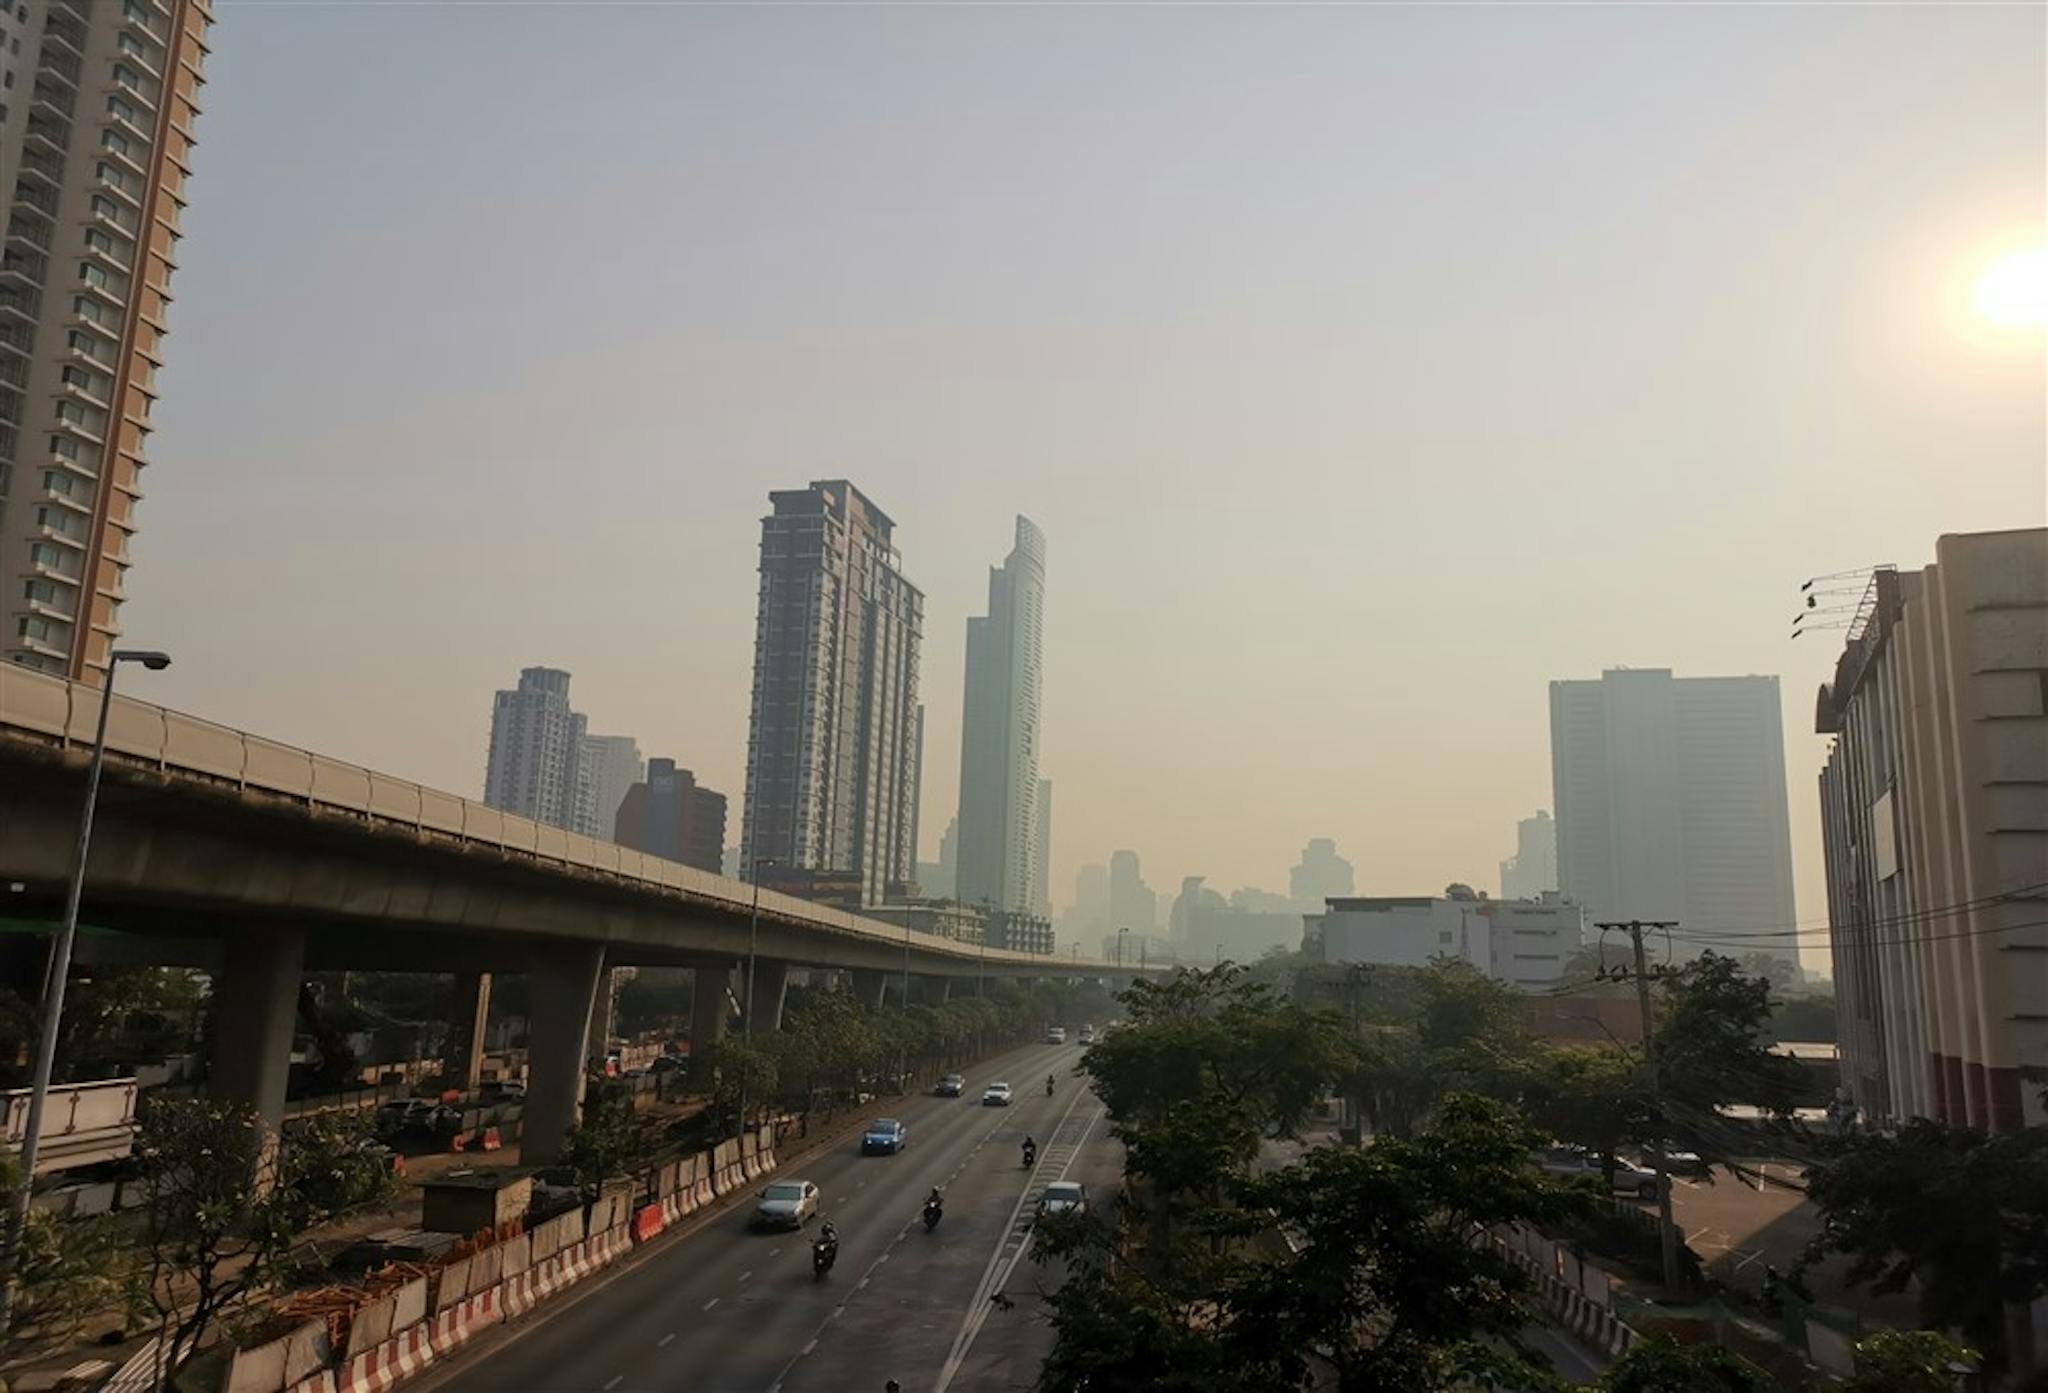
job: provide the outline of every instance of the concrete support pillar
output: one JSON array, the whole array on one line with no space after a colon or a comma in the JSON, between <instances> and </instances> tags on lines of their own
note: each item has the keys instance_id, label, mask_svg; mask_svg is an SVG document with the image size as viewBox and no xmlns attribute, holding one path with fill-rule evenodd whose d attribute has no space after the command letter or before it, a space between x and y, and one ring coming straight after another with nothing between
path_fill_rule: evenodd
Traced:
<instances>
[{"instance_id":1,"label":"concrete support pillar","mask_svg":"<svg viewBox=\"0 0 2048 1393\"><path fill-rule=\"evenodd\" d=\"M486 1031L491 995L492 978L488 972L457 973L453 978L451 1027L444 1050L443 1072L455 1080L466 1092L473 1093L478 1089L486 1043Z\"/></svg>"},{"instance_id":2,"label":"concrete support pillar","mask_svg":"<svg viewBox=\"0 0 2048 1393\"><path fill-rule=\"evenodd\" d=\"M305 943L304 930L294 927L270 927L241 931L227 943L220 974L214 984L214 1041L207 1088L213 1098L250 1107L273 1135L281 1129L301 983Z\"/></svg>"},{"instance_id":3,"label":"concrete support pillar","mask_svg":"<svg viewBox=\"0 0 2048 1393\"><path fill-rule=\"evenodd\" d=\"M863 1004L873 1007L883 1006L890 974L878 969L853 969L851 975L854 996Z\"/></svg>"},{"instance_id":4,"label":"concrete support pillar","mask_svg":"<svg viewBox=\"0 0 2048 1393\"><path fill-rule=\"evenodd\" d=\"M711 1092L714 1057L718 1044L727 1036L731 1006L732 968L727 962L699 963L693 970L694 983L691 1010L689 1079L691 1090L701 1093Z\"/></svg>"},{"instance_id":5,"label":"concrete support pillar","mask_svg":"<svg viewBox=\"0 0 2048 1393\"><path fill-rule=\"evenodd\" d=\"M521 1139L523 1163L549 1165L561 1155L565 1133L579 1120L587 1067L590 1030L604 976L604 951L601 943L540 943L531 950L528 969L531 1012L529 1035L529 1072Z\"/></svg>"},{"instance_id":6,"label":"concrete support pillar","mask_svg":"<svg viewBox=\"0 0 2048 1393\"><path fill-rule=\"evenodd\" d=\"M780 1028L791 968L786 961L756 958L752 990L755 1018L753 1029L757 1032L774 1032ZM742 1003L745 1008L744 993Z\"/></svg>"}]
</instances>

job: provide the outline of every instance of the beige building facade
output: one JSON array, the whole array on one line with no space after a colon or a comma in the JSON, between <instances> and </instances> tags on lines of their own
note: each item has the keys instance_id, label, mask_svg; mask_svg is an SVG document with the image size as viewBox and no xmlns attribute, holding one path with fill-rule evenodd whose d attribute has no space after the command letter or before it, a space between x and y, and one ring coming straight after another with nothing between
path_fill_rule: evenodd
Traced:
<instances>
[{"instance_id":1,"label":"beige building facade","mask_svg":"<svg viewBox=\"0 0 2048 1393\"><path fill-rule=\"evenodd\" d=\"M97 683L117 637L160 367L211 17L208 0L15 0L0 22L0 185L9 201L4 250L0 250L0 658L42 671Z\"/></svg>"}]
</instances>

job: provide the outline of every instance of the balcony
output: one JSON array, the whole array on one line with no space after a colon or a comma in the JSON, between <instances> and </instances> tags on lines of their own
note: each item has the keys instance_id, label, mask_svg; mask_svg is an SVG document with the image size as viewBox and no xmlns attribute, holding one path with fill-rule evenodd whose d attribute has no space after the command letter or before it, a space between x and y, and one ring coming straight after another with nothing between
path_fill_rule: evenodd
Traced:
<instances>
[{"instance_id":1,"label":"balcony","mask_svg":"<svg viewBox=\"0 0 2048 1393\"><path fill-rule=\"evenodd\" d=\"M94 427L85 422L59 417L55 427L57 431L103 449L106 443L103 435L96 433Z\"/></svg>"},{"instance_id":2,"label":"balcony","mask_svg":"<svg viewBox=\"0 0 2048 1393\"><path fill-rule=\"evenodd\" d=\"M89 315L83 316L104 327L111 327L119 324L126 311L126 300L108 286L87 278L81 280L79 288L111 310L105 318L99 318Z\"/></svg>"},{"instance_id":3,"label":"balcony","mask_svg":"<svg viewBox=\"0 0 2048 1393\"><path fill-rule=\"evenodd\" d=\"M42 187L24 181L17 183L14 192L16 202L34 208L52 218L56 217L58 209L56 196Z\"/></svg>"},{"instance_id":4,"label":"balcony","mask_svg":"<svg viewBox=\"0 0 2048 1393\"><path fill-rule=\"evenodd\" d=\"M48 223L38 214L25 213L19 210L10 218L6 231L6 239L10 242L23 244L39 252L47 253L51 248L51 235Z\"/></svg>"},{"instance_id":5,"label":"balcony","mask_svg":"<svg viewBox=\"0 0 2048 1393\"><path fill-rule=\"evenodd\" d=\"M133 174L136 178L146 180L147 172L141 163L137 161L131 153L121 151L102 143L97 150L99 157L124 167Z\"/></svg>"},{"instance_id":6,"label":"balcony","mask_svg":"<svg viewBox=\"0 0 2048 1393\"><path fill-rule=\"evenodd\" d=\"M40 296L34 291L12 286L0 286L0 324L9 329L19 330L37 323L40 311ZM30 331L25 341L14 339L7 340L8 344L25 352L33 350L33 337Z\"/></svg>"},{"instance_id":7,"label":"balcony","mask_svg":"<svg viewBox=\"0 0 2048 1393\"><path fill-rule=\"evenodd\" d=\"M132 272L132 262L123 259L119 252L115 249L95 244L89 241L86 247L85 255L90 260L95 261L124 276Z\"/></svg>"},{"instance_id":8,"label":"balcony","mask_svg":"<svg viewBox=\"0 0 2048 1393\"><path fill-rule=\"evenodd\" d=\"M40 113L52 119L62 121L67 134L74 110L74 95L42 80L40 75L32 95L30 109L32 113Z\"/></svg>"},{"instance_id":9,"label":"balcony","mask_svg":"<svg viewBox=\"0 0 2048 1393\"><path fill-rule=\"evenodd\" d=\"M69 128L68 122L59 124L31 113L26 128L26 141L37 143L28 148L34 148L38 145L60 158L65 154L68 142Z\"/></svg>"},{"instance_id":10,"label":"balcony","mask_svg":"<svg viewBox=\"0 0 2048 1393\"><path fill-rule=\"evenodd\" d=\"M26 389L29 374L27 366L23 359L8 357L0 357L0 382L18 389Z\"/></svg>"},{"instance_id":11,"label":"balcony","mask_svg":"<svg viewBox=\"0 0 2048 1393\"><path fill-rule=\"evenodd\" d=\"M26 357L34 351L34 330L27 324L0 317L0 349ZM33 322L33 315L23 317ZM0 301L0 307L4 307L4 301Z\"/></svg>"},{"instance_id":12,"label":"balcony","mask_svg":"<svg viewBox=\"0 0 2048 1393\"><path fill-rule=\"evenodd\" d=\"M70 548L82 555L86 549L86 542L84 537L45 522L39 521L31 525L30 534L31 539L55 544Z\"/></svg>"},{"instance_id":13,"label":"balcony","mask_svg":"<svg viewBox=\"0 0 2048 1393\"><path fill-rule=\"evenodd\" d=\"M60 44L73 55L82 59L85 53L87 40L85 26L65 14L61 6L52 7L46 21L46 53L51 42Z\"/></svg>"},{"instance_id":14,"label":"balcony","mask_svg":"<svg viewBox=\"0 0 2048 1393\"><path fill-rule=\"evenodd\" d=\"M63 161L41 151L25 151L20 172L25 176L32 176L54 187L61 187L63 176Z\"/></svg>"},{"instance_id":15,"label":"balcony","mask_svg":"<svg viewBox=\"0 0 2048 1393\"><path fill-rule=\"evenodd\" d=\"M78 58L56 47L46 46L41 56L39 78L46 75L60 80L75 92L79 85L82 69Z\"/></svg>"},{"instance_id":16,"label":"balcony","mask_svg":"<svg viewBox=\"0 0 2048 1393\"><path fill-rule=\"evenodd\" d=\"M148 48L149 43L132 46L118 46L118 51L122 60L132 64L160 84L162 80L162 58L160 53L140 52L134 51L137 46ZM138 30L150 41L155 41L155 36L144 27ZM125 30L138 28L131 22L122 26Z\"/></svg>"},{"instance_id":17,"label":"balcony","mask_svg":"<svg viewBox=\"0 0 2048 1393\"><path fill-rule=\"evenodd\" d=\"M108 178L105 173L99 173L96 187L105 194L123 201L138 218L141 211L141 202L137 194L129 189L125 184Z\"/></svg>"}]
</instances>

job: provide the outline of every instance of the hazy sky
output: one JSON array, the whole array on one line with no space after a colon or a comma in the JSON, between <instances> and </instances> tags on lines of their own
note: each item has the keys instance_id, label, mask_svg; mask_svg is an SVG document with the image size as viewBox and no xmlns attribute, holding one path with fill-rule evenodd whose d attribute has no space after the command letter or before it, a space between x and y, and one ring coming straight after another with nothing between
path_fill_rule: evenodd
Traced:
<instances>
[{"instance_id":1,"label":"hazy sky","mask_svg":"<svg viewBox=\"0 0 2048 1393\"><path fill-rule=\"evenodd\" d=\"M2048 513L2042 336L1975 323L1967 286L1989 257L2043 232L2044 12L2039 6L1460 7L312 5L220 3L126 631L178 660L135 693L473 796L481 788L491 693L530 663L566 666L594 731L631 734L735 795L742 787L758 524L768 489L846 475L896 518L909 573L927 592L925 855L955 808L963 630L1022 510L1049 533L1045 772L1055 780L1054 901L1069 899L1075 866L1130 845L1162 892L1188 873L1279 888L1306 837L1334 835L1369 893L1430 893L1455 878L1490 888L1518 817L1550 802L1546 683L1619 665L1782 675L1802 919L1823 915L1810 712L1836 636L1786 642L1802 578L1881 561L1923 565L1939 531L2039 525Z\"/></svg>"}]
</instances>

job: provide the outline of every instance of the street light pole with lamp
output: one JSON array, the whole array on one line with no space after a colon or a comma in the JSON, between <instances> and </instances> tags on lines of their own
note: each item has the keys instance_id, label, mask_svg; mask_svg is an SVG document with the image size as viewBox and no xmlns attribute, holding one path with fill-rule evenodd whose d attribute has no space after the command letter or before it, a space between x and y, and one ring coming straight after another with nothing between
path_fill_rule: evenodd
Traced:
<instances>
[{"instance_id":1,"label":"street light pole with lamp","mask_svg":"<svg viewBox=\"0 0 2048 1393\"><path fill-rule=\"evenodd\" d=\"M151 671L167 669L172 659L158 650L116 650L110 654L105 683L101 691L96 733L63 919L47 965L39 1034L20 1160L21 1180L12 1198L4 1235L0 1235L0 1329L4 1329L11 1314L15 1270L28 1215L40 1140L40 1133L56 1051L67 979L72 959L104 757L109 716L119 664L134 661Z\"/></svg>"}]
</instances>

